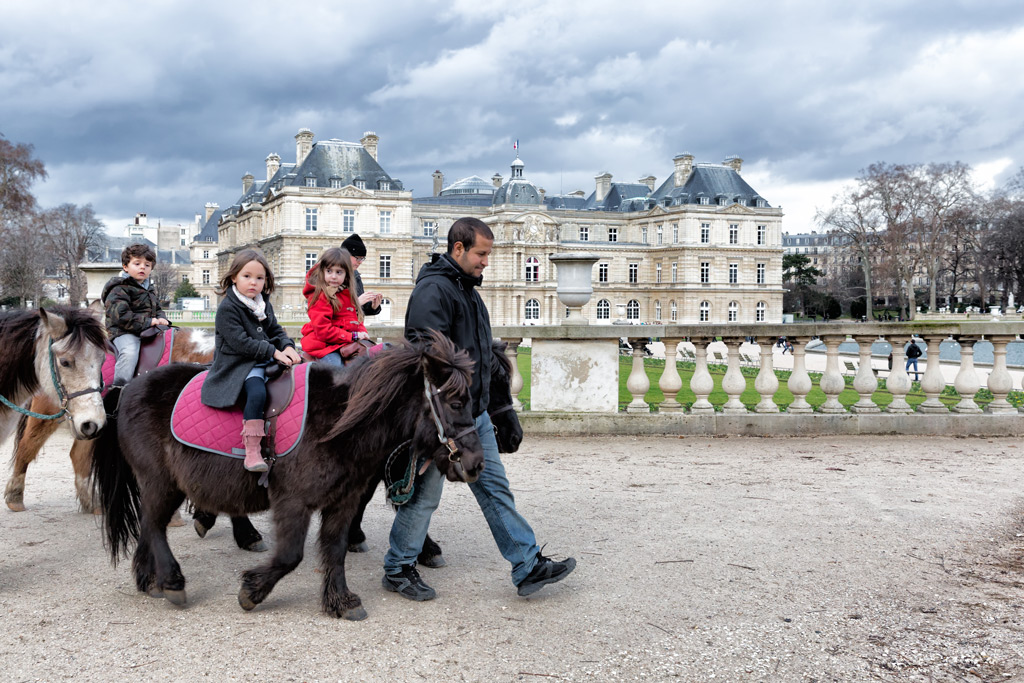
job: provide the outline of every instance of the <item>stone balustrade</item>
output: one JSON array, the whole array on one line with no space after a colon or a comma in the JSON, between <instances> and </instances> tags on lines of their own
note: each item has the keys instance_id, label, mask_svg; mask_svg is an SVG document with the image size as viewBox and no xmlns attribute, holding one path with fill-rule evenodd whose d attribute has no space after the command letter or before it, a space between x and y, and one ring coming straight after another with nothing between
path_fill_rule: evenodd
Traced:
<instances>
[{"instance_id":1,"label":"stone balustrade","mask_svg":"<svg viewBox=\"0 0 1024 683\"><path fill-rule=\"evenodd\" d=\"M528 432L561 434L590 433L640 434L649 433L774 435L855 433L1024 435L1024 417L1006 398L1015 387L1006 366L1006 345L1024 334L1024 322L941 322L620 326L612 325L495 326L494 335L510 342L508 354L514 359L518 345L529 338L531 347L531 410L520 413ZM657 384L666 397L656 412L643 400L651 385L643 364L645 347L653 337L665 344L666 362ZM950 338L960 343L962 359L953 385L962 399L950 409L939 398L946 386L939 364L939 344ZM795 400L782 412L773 399L780 386L773 364L773 347L779 336L786 336L793 346L793 366L786 385ZM919 385L926 398L914 411L905 399L913 386L905 367L904 346L913 337L928 348ZM871 365L871 343L886 340L893 346L893 365L884 381L893 401L882 409L870 399L880 383ZM813 386L806 365L807 344L817 337L824 345L826 361L818 386L826 397L816 412L806 400ZM758 372L753 385L761 400L750 410L740 399L748 384L740 368L746 359L739 348L748 339L759 343ZM838 345L846 341L857 342L859 363L851 386L860 398L848 409L839 402L839 395L847 386ZM718 410L708 399L714 387L709 368L709 345L717 339L726 344L726 356L712 360L727 367L721 385L728 399ZM689 386L696 399L688 409L676 399L682 388L676 352L685 340L692 344L695 368ZM620 412L618 401L618 339L627 338L632 348L632 363L626 386L633 400ZM983 339L993 344L993 367L983 383L973 361L974 344ZM994 396L984 409L974 401L974 395L984 386ZM523 382L517 373L513 384L517 405Z\"/></svg>"}]
</instances>

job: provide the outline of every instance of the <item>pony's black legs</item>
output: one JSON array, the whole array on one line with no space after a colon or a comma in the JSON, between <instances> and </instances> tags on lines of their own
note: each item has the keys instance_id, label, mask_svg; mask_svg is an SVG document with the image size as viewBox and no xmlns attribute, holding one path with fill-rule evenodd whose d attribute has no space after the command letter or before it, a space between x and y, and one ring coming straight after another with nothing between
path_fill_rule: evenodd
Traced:
<instances>
[{"instance_id":1,"label":"pony's black legs","mask_svg":"<svg viewBox=\"0 0 1024 683\"><path fill-rule=\"evenodd\" d=\"M179 491L168 491L163 495L149 496L143 491L140 536L133 564L135 570L137 587L155 597L161 594L174 604L181 605L186 603L185 579L167 541L166 532L167 524L186 496Z\"/></svg>"},{"instance_id":2,"label":"pony's black legs","mask_svg":"<svg viewBox=\"0 0 1024 683\"><path fill-rule=\"evenodd\" d=\"M268 547L259 531L253 525L247 516L240 516L238 517L231 517L233 535L237 546L241 549L253 552L265 552Z\"/></svg>"},{"instance_id":3,"label":"pony's black legs","mask_svg":"<svg viewBox=\"0 0 1024 683\"><path fill-rule=\"evenodd\" d=\"M322 609L328 615L349 620L361 620L368 616L357 595L349 591L345 577L344 563L349 543L348 532L350 524L342 510L346 507L344 502L322 511L321 515L322 519L319 539L324 577L322 597Z\"/></svg>"},{"instance_id":4,"label":"pony's black legs","mask_svg":"<svg viewBox=\"0 0 1024 683\"><path fill-rule=\"evenodd\" d=\"M354 516L349 526L348 539L348 551L357 553L368 552L369 548L367 543L365 533L361 530L361 525L366 507L373 497L380 479L375 478L367 487L360 498L359 504Z\"/></svg>"},{"instance_id":5,"label":"pony's black legs","mask_svg":"<svg viewBox=\"0 0 1024 683\"><path fill-rule=\"evenodd\" d=\"M244 572L242 576L242 584L238 596L239 604L246 610L250 610L264 601L278 581L298 566L302 559L311 513L307 507L299 501L288 501L274 505L274 515L276 546L274 554L269 563Z\"/></svg>"},{"instance_id":6,"label":"pony's black legs","mask_svg":"<svg viewBox=\"0 0 1024 683\"><path fill-rule=\"evenodd\" d=\"M196 508L193 513L194 529L200 538L205 538L208 531L214 527L218 514L206 512Z\"/></svg>"}]
</instances>

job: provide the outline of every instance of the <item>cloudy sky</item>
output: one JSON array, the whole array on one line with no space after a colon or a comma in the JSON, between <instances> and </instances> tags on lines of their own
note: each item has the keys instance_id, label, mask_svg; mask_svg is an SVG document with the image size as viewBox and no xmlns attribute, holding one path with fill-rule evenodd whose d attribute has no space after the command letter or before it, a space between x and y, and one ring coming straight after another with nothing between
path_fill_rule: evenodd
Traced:
<instances>
[{"instance_id":1,"label":"cloudy sky","mask_svg":"<svg viewBox=\"0 0 1024 683\"><path fill-rule=\"evenodd\" d=\"M719 162L732 154L744 158L743 175L762 196L785 211L784 229L794 233L812 228L815 208L827 206L833 194L872 162L964 161L974 167L979 184L1000 183L1024 164L1024 4L1015 0L978 2L900 1L738 0L731 2L562 0L493 2L393 0L387 3L154 0L146 3L37 1L5 4L0 29L0 132L11 141L33 144L50 177L34 187L42 206L88 202L115 233L141 211L167 223L185 223L211 201L226 207L239 197L244 172L264 176L267 153L294 161L294 133L307 126L317 137L356 141L369 129L379 134L381 165L417 196L430 194L432 170L441 169L448 182L470 175L508 174L517 138L528 178L551 193L594 188L594 176L606 170L623 182L654 174L660 183L672 170L672 156L689 151L698 161Z\"/></svg>"}]
</instances>

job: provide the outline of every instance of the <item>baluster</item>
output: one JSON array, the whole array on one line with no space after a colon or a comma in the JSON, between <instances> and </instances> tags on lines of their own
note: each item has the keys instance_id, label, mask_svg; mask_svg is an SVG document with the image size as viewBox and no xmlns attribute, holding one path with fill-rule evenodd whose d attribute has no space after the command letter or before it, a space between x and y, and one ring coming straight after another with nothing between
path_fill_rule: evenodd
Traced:
<instances>
[{"instance_id":1,"label":"baluster","mask_svg":"<svg viewBox=\"0 0 1024 683\"><path fill-rule=\"evenodd\" d=\"M826 335L821 338L826 346L826 369L818 385L826 396L826 400L819 410L823 413L830 414L846 413L846 409L838 400L838 396L845 387L845 381L839 367L839 353L838 346L845 340L845 336L833 335Z\"/></svg>"},{"instance_id":2,"label":"baluster","mask_svg":"<svg viewBox=\"0 0 1024 683\"><path fill-rule=\"evenodd\" d=\"M878 380L872 368L871 348L876 337L868 335L854 335L854 339L858 343L859 367L857 374L853 382L853 387L859 395L859 399L851 408L852 413L879 413L881 409L872 401L872 396L878 387Z\"/></svg>"},{"instance_id":3,"label":"baluster","mask_svg":"<svg viewBox=\"0 0 1024 683\"><path fill-rule=\"evenodd\" d=\"M887 388L893 397L892 401L885 411L889 413L906 414L914 411L907 402L905 398L912 385L910 378L905 369L905 361L904 342L902 337L890 337L889 340L892 346L893 365L886 381Z\"/></svg>"},{"instance_id":4,"label":"baluster","mask_svg":"<svg viewBox=\"0 0 1024 683\"><path fill-rule=\"evenodd\" d=\"M917 409L919 413L941 414L948 413L948 409L939 398L946 385L940 366L940 345L945 336L929 334L920 336L925 340L927 355L925 371L920 383L921 388L926 397L924 402Z\"/></svg>"},{"instance_id":5,"label":"baluster","mask_svg":"<svg viewBox=\"0 0 1024 683\"><path fill-rule=\"evenodd\" d=\"M524 379L519 371L518 360L518 348L522 340L521 338L510 338L503 340L508 342L505 353L510 359L512 363L512 374L510 380L510 388L514 410L517 412L523 412L523 405L517 396L524 387Z\"/></svg>"},{"instance_id":6,"label":"baluster","mask_svg":"<svg viewBox=\"0 0 1024 683\"><path fill-rule=\"evenodd\" d=\"M959 413L981 413L982 410L974 398L981 386L980 379L974 365L974 345L978 339L959 335L954 335L960 345L960 368L954 380L954 386L960 396L960 402L951 408L952 412Z\"/></svg>"},{"instance_id":7,"label":"baluster","mask_svg":"<svg viewBox=\"0 0 1024 683\"><path fill-rule=\"evenodd\" d=\"M744 414L748 412L746 407L740 400L740 396L746 388L746 381L740 368L739 355L739 348L745 339L741 337L722 338L727 348L727 370L722 382L722 387L729 399L723 407L723 414Z\"/></svg>"},{"instance_id":8,"label":"baluster","mask_svg":"<svg viewBox=\"0 0 1024 683\"><path fill-rule=\"evenodd\" d=\"M774 340L766 337L759 346L760 358L760 369L755 381L755 388L761 399L755 407L755 412L762 413L776 413L780 411L774 400L774 396L779 387L779 382L773 367L773 356Z\"/></svg>"},{"instance_id":9,"label":"baluster","mask_svg":"<svg viewBox=\"0 0 1024 683\"><path fill-rule=\"evenodd\" d=\"M1000 336L988 336L989 341L993 344L993 369L988 378L988 389L995 396L984 412L993 414L1016 414L1017 410L1005 399L1012 386L1012 379L1006 368L1006 346L1015 337L998 335Z\"/></svg>"},{"instance_id":10,"label":"baluster","mask_svg":"<svg viewBox=\"0 0 1024 683\"><path fill-rule=\"evenodd\" d=\"M681 412L685 407L677 401L677 395L682 387L682 381L677 368L677 348L682 339L677 338L673 339L663 338L665 349L665 367L658 384L665 397L664 401L658 409L662 412Z\"/></svg>"},{"instance_id":11,"label":"baluster","mask_svg":"<svg viewBox=\"0 0 1024 683\"><path fill-rule=\"evenodd\" d=\"M791 335L787 337L793 345L793 369L787 382L787 387L794 397L794 401L787 407L787 412L798 414L814 412L812 406L806 401L806 397L812 388L812 382L806 370L805 357L805 347L808 341L808 337L796 337Z\"/></svg>"},{"instance_id":12,"label":"baluster","mask_svg":"<svg viewBox=\"0 0 1024 683\"><path fill-rule=\"evenodd\" d=\"M647 342L646 338L632 338L628 340L633 350L633 355L631 371L627 381L627 389L634 399L626 406L626 413L650 413L650 407L643 399L650 387L650 381L644 369L643 359Z\"/></svg>"},{"instance_id":13,"label":"baluster","mask_svg":"<svg viewBox=\"0 0 1024 683\"><path fill-rule=\"evenodd\" d=\"M714 406L707 400L714 387L714 382L707 365L707 348L714 339L693 337L690 341L694 344L695 356L695 369L690 384L690 389L695 395L695 401L689 412L696 414L714 414Z\"/></svg>"}]
</instances>

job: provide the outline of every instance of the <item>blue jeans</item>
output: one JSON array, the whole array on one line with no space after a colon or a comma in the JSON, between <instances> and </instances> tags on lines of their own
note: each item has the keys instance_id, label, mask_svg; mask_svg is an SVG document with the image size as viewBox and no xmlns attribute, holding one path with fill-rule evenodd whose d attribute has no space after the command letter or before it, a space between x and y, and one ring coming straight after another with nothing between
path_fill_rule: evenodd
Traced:
<instances>
[{"instance_id":1,"label":"blue jeans","mask_svg":"<svg viewBox=\"0 0 1024 683\"><path fill-rule=\"evenodd\" d=\"M476 427L483 447L485 466L480 478L469 486L479 505L500 552L512 566L511 577L514 584L520 584L534 568L539 551L533 530L516 509L513 495L499 453L490 416L485 412L476 419ZM385 573L392 574L398 573L402 565L413 565L423 546L432 514L439 504L445 478L436 467L432 466L416 478L414 496L409 502L398 508L390 535L390 547L384 562Z\"/></svg>"},{"instance_id":2,"label":"blue jeans","mask_svg":"<svg viewBox=\"0 0 1024 683\"><path fill-rule=\"evenodd\" d=\"M913 371L915 376L915 380L917 379L919 374L918 367L918 358L907 358L905 366L905 371L909 373L911 365L913 365Z\"/></svg>"},{"instance_id":3,"label":"blue jeans","mask_svg":"<svg viewBox=\"0 0 1024 683\"><path fill-rule=\"evenodd\" d=\"M141 341L138 335L127 333L116 337L112 342L117 350L117 354L112 385L123 385L128 383L134 376L139 357Z\"/></svg>"},{"instance_id":4,"label":"blue jeans","mask_svg":"<svg viewBox=\"0 0 1024 683\"><path fill-rule=\"evenodd\" d=\"M339 351L334 351L318 359L317 362L336 367L343 367L343 363Z\"/></svg>"}]
</instances>

